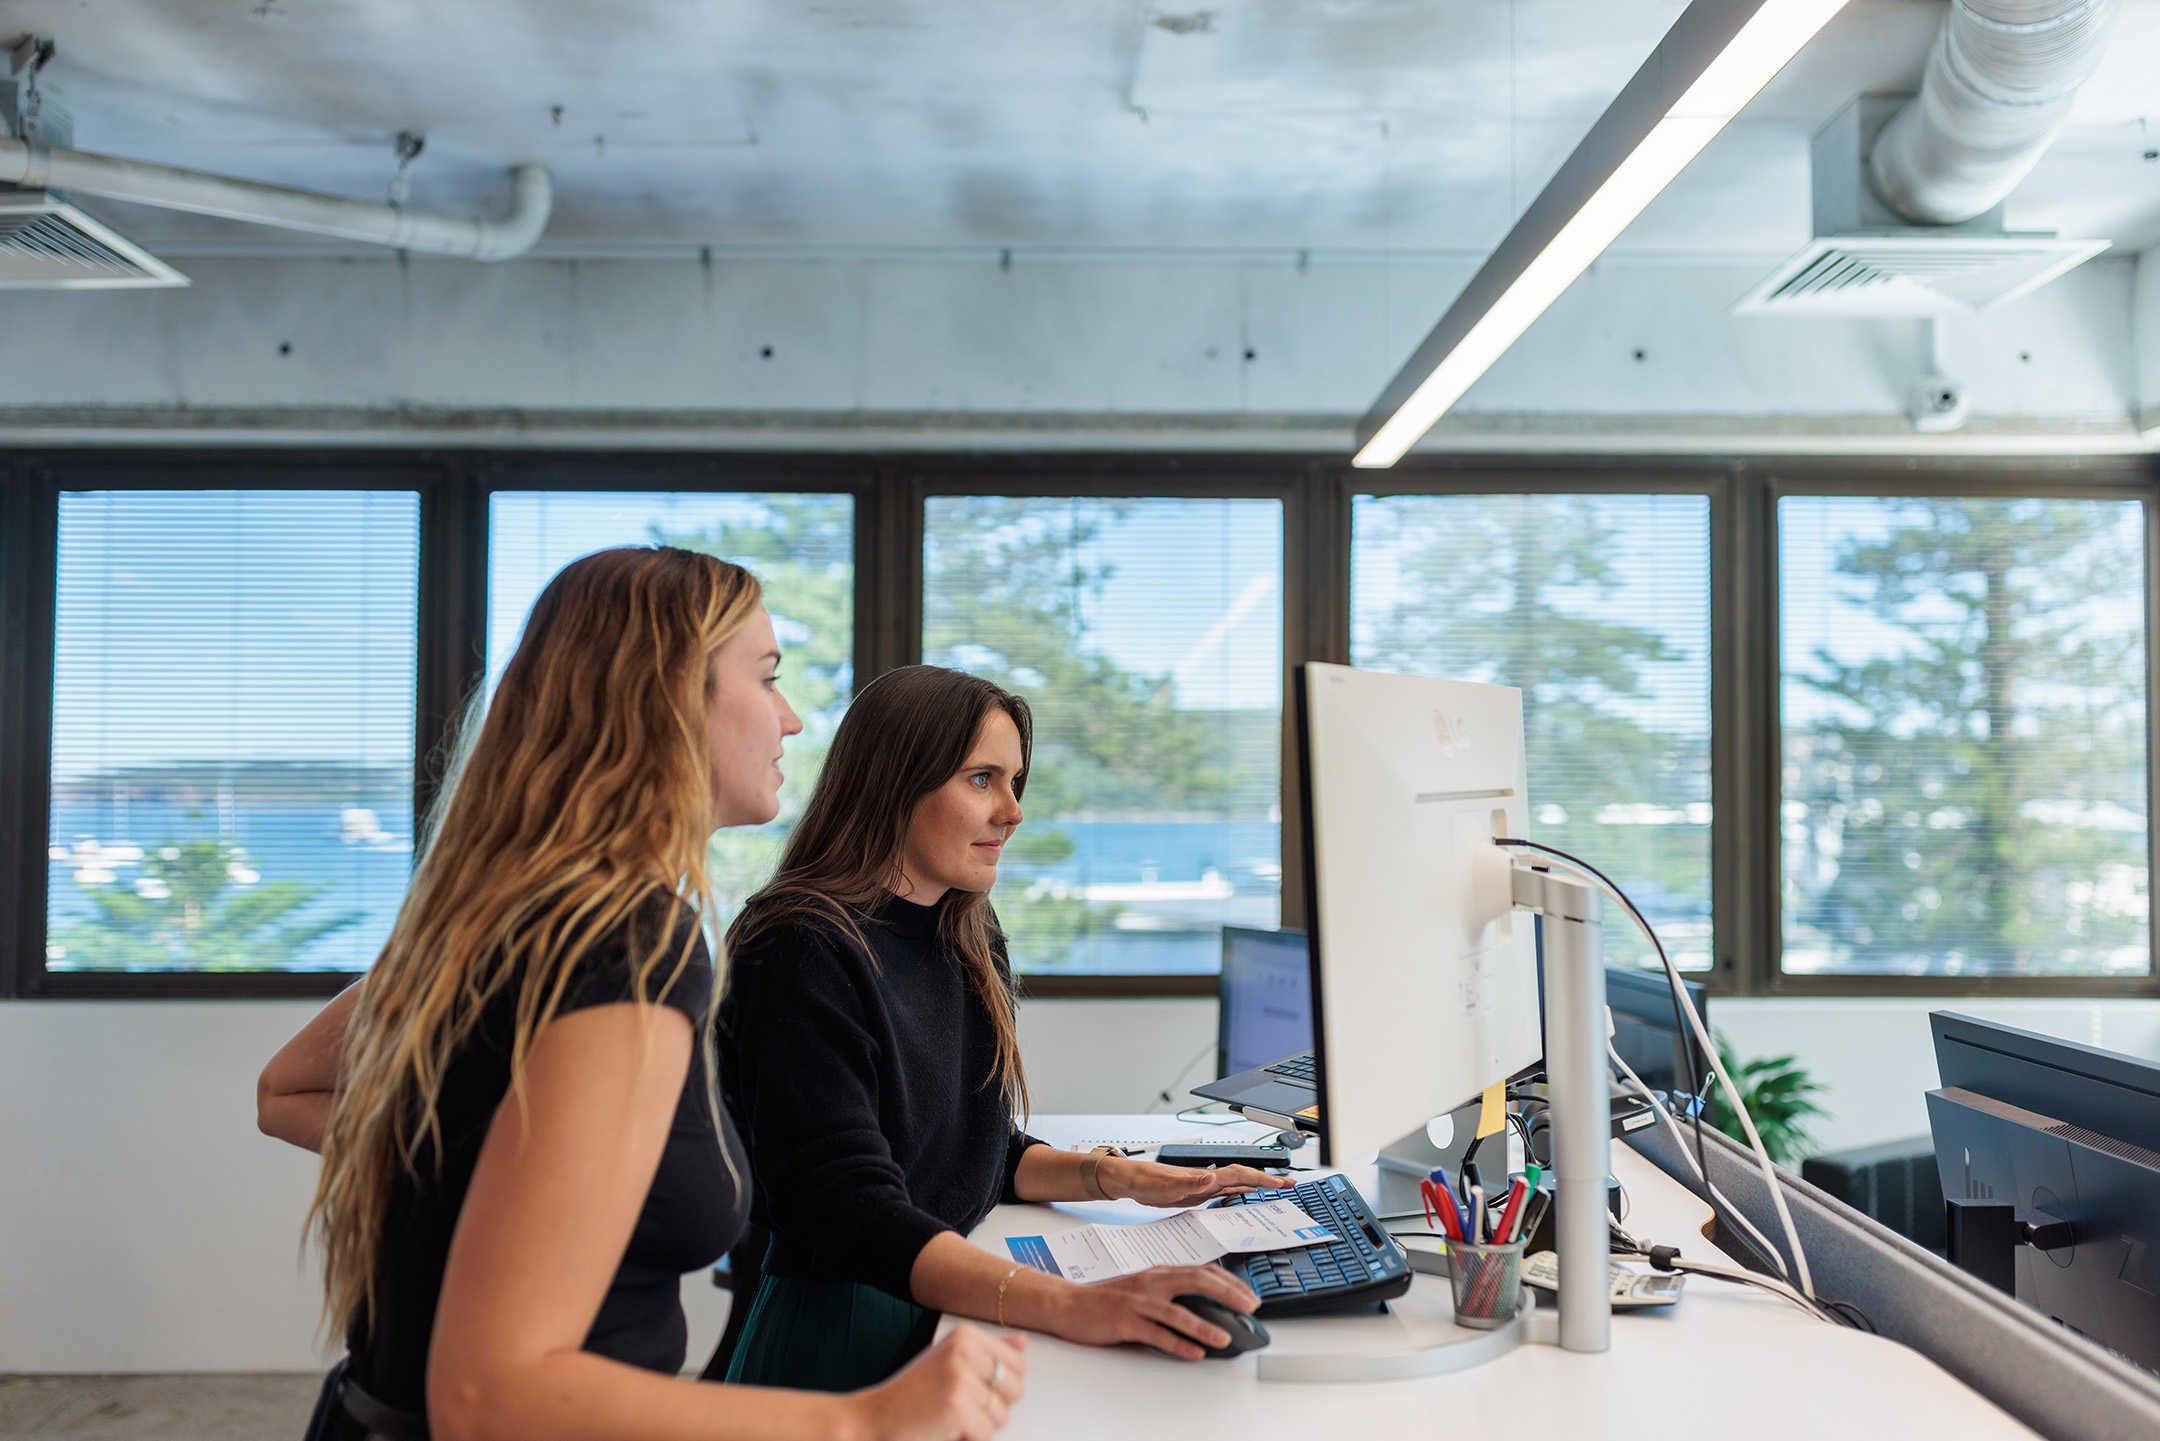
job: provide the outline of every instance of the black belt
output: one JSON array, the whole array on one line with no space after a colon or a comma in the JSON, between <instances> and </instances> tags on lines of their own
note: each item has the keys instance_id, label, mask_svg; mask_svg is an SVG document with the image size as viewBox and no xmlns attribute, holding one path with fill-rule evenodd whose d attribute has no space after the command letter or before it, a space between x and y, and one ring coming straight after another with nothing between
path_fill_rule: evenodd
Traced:
<instances>
[{"instance_id":1,"label":"black belt","mask_svg":"<svg viewBox=\"0 0 2160 1441\"><path fill-rule=\"evenodd\" d=\"M431 1441L426 1417L387 1404L370 1394L349 1374L349 1360L338 1363L342 1372L337 1381L339 1403L347 1416L371 1433L388 1441Z\"/></svg>"}]
</instances>

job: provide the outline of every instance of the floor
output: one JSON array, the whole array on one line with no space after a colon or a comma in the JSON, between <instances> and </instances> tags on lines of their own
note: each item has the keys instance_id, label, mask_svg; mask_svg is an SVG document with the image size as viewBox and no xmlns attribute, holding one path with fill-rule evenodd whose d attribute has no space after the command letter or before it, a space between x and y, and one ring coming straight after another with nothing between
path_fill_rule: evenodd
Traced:
<instances>
[{"instance_id":1,"label":"floor","mask_svg":"<svg viewBox=\"0 0 2160 1441\"><path fill-rule=\"evenodd\" d=\"M0 1437L7 1441L300 1441L322 1380L318 1374L252 1374L0 1376Z\"/></svg>"}]
</instances>

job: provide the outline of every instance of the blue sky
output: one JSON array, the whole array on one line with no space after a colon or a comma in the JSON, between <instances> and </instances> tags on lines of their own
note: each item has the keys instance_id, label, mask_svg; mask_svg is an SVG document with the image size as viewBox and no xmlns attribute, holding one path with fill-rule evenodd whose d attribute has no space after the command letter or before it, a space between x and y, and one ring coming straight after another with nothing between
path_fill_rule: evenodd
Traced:
<instances>
[{"instance_id":1,"label":"blue sky","mask_svg":"<svg viewBox=\"0 0 2160 1441\"><path fill-rule=\"evenodd\" d=\"M1128 670L1175 677L1179 704L1191 708L1275 708L1281 696L1281 506L1274 501L1148 500L1132 505L1124 519L1113 519L1105 505L1082 501L1102 526L1086 560L1109 559L1115 568L1110 581L1083 607L1090 643ZM536 492L496 494L491 504L489 652L490 681L507 660L533 600L551 576L571 559L611 545L648 543L655 522L670 530L694 530L722 520L755 520L760 510L757 496ZM940 524L941 498L930 498L926 526Z\"/></svg>"},{"instance_id":2,"label":"blue sky","mask_svg":"<svg viewBox=\"0 0 2160 1441\"><path fill-rule=\"evenodd\" d=\"M357 759L372 764L407 764L411 744L419 502L411 492L115 492L70 493L61 497L54 769L58 777L155 760L233 757ZM1091 644L1131 671L1174 677L1181 706L1274 708L1280 703L1282 510L1274 501L1152 500L1114 520L1095 506L1101 529L1092 550L1115 563L1111 580L1083 605ZM1596 500L1614 534L1619 586L1580 603L1661 631L1685 659L1649 668L1639 708L1665 726L1707 725L1707 533L1701 498L1621 496ZM757 515L756 496L644 493L500 494L492 500L489 671L506 659L534 595L561 564L601 546L648 541L654 523L687 530ZM1901 633L1872 619L1834 570L1837 550L1854 538L1882 534L1896 518L1895 505L1868 499L1788 498L1781 504L1781 646L1789 669L1825 648L1850 661L1906 643ZM1356 604L1360 623L1392 588L1393 551L1370 526L1372 501L1360 498ZM1804 684L1785 685L1786 721L1804 724L1823 704ZM2108 628L2143 624L2136 596L2094 615ZM2143 523L2139 505L2123 502L2126 535ZM1443 508L1451 498L1430 497L1413 504Z\"/></svg>"},{"instance_id":3,"label":"blue sky","mask_svg":"<svg viewBox=\"0 0 2160 1441\"><path fill-rule=\"evenodd\" d=\"M1640 722L1668 732L1701 736L1708 731L1709 544L1707 499L1688 495L1586 496L1612 540L1608 556L1616 582L1608 591L1585 587L1550 597L1563 610L1651 630L1662 636L1677 660L1643 665L1641 693L1632 698L1615 698L1610 704ZM1417 539L1403 534L1397 522L1421 529L1448 524L1448 515L1514 501L1509 495L1357 497L1353 506L1353 655L1363 652L1375 620L1399 603L1402 587L1399 568Z\"/></svg>"},{"instance_id":4,"label":"blue sky","mask_svg":"<svg viewBox=\"0 0 2160 1441\"><path fill-rule=\"evenodd\" d=\"M1273 500L1194 500L1156 498L1123 502L1084 500L1044 501L1045 520L1060 527L1072 515L1094 525L1096 535L1074 558L1088 570L1107 564L1111 573L1099 589L1080 597L1086 645L1125 669L1149 677L1171 676L1178 705L1190 709L1278 709L1282 699L1282 507ZM965 501L933 496L926 503L926 528L931 535L957 522Z\"/></svg>"},{"instance_id":5,"label":"blue sky","mask_svg":"<svg viewBox=\"0 0 2160 1441\"><path fill-rule=\"evenodd\" d=\"M410 763L414 726L418 497L410 492L113 492L66 493L60 497L53 769L62 780L108 767L166 760L331 759L400 767Z\"/></svg>"},{"instance_id":6,"label":"blue sky","mask_svg":"<svg viewBox=\"0 0 2160 1441\"><path fill-rule=\"evenodd\" d=\"M1779 503L1779 556L1781 707L1786 727L1805 727L1832 713L1835 704L1800 678L1819 671L1822 652L1847 665L1906 651L1915 644L1909 631L1883 623L1864 605L1865 584L1837 572L1837 556L1851 544L1880 540L1913 516L1912 506L1876 497L1783 497ZM2145 625L2143 586L2119 598L2087 607L2091 623L2108 634L2134 633ZM2091 503L2115 508L2125 542L2139 549L2144 521L2142 505L2135 501Z\"/></svg>"}]
</instances>

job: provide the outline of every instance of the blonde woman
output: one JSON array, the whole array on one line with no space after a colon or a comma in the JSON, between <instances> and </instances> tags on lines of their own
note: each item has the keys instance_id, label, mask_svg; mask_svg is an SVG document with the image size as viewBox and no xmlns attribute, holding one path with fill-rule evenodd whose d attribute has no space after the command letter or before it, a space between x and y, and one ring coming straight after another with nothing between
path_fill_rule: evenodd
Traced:
<instances>
[{"instance_id":1,"label":"blonde woman","mask_svg":"<svg viewBox=\"0 0 2160 1441\"><path fill-rule=\"evenodd\" d=\"M1000 1428L1021 1392L1025 1355L1013 1341L961 1330L883 1386L841 1397L678 1380L686 1343L678 1280L726 1252L743 1230L749 1187L740 1145L710 1082L715 975L699 921L710 909L705 843L715 826L766 822L776 813L783 740L801 727L776 686L780 655L754 579L738 567L689 551L655 548L607 550L571 564L548 585L438 807L408 896L377 964L282 1050L262 1076L258 1118L265 1132L324 1153L310 1224L325 1256L328 1312L346 1326L350 1355L326 1385L311 1436L399 1441L598 1441L604 1438L983 1438Z\"/></svg>"}]
</instances>

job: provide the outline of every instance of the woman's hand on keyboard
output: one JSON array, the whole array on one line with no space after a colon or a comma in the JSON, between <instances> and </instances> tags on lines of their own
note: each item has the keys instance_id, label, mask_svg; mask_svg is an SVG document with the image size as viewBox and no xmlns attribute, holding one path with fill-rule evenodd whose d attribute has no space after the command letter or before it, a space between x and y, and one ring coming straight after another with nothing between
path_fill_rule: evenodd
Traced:
<instances>
[{"instance_id":1,"label":"woman's hand on keyboard","mask_svg":"<svg viewBox=\"0 0 2160 1441\"><path fill-rule=\"evenodd\" d=\"M1224 1346L1231 1340L1226 1332L1175 1302L1177 1295L1205 1294L1242 1313L1256 1311L1259 1298L1241 1281L1217 1265L1161 1267L1087 1286L1061 1286L1049 1324L1043 1328L1067 1340L1096 1346L1138 1341L1185 1360L1203 1359L1203 1345Z\"/></svg>"},{"instance_id":2,"label":"woman's hand on keyboard","mask_svg":"<svg viewBox=\"0 0 2160 1441\"><path fill-rule=\"evenodd\" d=\"M1260 1189L1286 1189L1295 1185L1294 1179L1239 1165L1204 1169L1106 1157L1100 1164L1098 1179L1108 1196L1135 1200L1148 1206L1169 1208L1194 1206L1222 1195L1239 1194Z\"/></svg>"}]
</instances>

